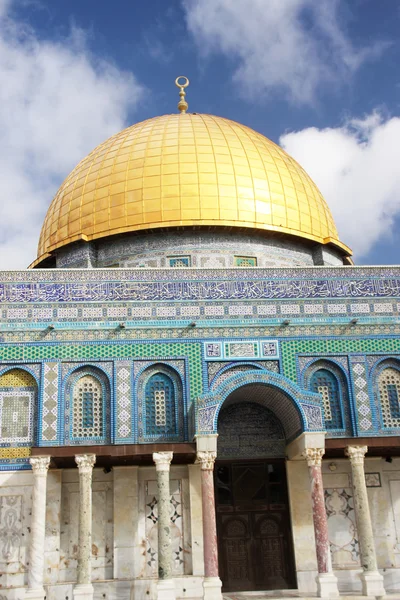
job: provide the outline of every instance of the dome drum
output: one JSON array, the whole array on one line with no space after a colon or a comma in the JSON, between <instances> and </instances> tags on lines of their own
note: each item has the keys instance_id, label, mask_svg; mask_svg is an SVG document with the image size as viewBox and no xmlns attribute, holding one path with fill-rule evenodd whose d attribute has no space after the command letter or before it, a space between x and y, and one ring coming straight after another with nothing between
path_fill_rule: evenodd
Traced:
<instances>
[{"instance_id":1,"label":"dome drum","mask_svg":"<svg viewBox=\"0 0 400 600\"><path fill-rule=\"evenodd\" d=\"M343 258L335 247L322 246L294 236L288 240L284 235L274 235L246 229L217 227L211 228L199 227L194 230L190 228L155 230L151 232L131 234L122 234L90 242L76 242L55 251L52 263L58 268L157 268L180 267L209 268L231 268L243 266L255 266L269 268L323 265L338 266L343 265Z\"/></svg>"}]
</instances>

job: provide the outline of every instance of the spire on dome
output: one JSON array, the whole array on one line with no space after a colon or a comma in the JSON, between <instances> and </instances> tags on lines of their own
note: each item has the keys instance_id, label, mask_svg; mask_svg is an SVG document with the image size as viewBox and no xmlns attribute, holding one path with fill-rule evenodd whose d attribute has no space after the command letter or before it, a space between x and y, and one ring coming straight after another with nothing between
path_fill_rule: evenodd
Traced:
<instances>
[{"instance_id":1,"label":"spire on dome","mask_svg":"<svg viewBox=\"0 0 400 600\"><path fill-rule=\"evenodd\" d=\"M181 114L185 114L187 111L188 107L188 103L187 103L185 98L186 94L185 89L189 84L190 83L187 77L183 76L178 76L175 81L175 85L181 90L179 92L180 100L177 106ZM183 79L183 83L179 82Z\"/></svg>"}]
</instances>

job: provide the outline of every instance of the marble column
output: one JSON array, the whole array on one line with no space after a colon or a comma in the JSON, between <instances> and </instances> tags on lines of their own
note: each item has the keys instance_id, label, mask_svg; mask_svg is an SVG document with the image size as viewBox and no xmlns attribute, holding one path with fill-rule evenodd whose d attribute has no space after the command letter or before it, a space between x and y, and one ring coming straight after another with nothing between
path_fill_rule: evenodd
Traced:
<instances>
[{"instance_id":1,"label":"marble column","mask_svg":"<svg viewBox=\"0 0 400 600\"><path fill-rule=\"evenodd\" d=\"M170 502L170 484L169 480L170 466L173 456L173 452L161 452L157 453L153 453L153 460L156 466L158 495L157 503L158 513L158 573L157 594L158 600L175 600L176 595L174 579L172 577L172 569L171 565L172 559L171 539Z\"/></svg>"},{"instance_id":2,"label":"marble column","mask_svg":"<svg viewBox=\"0 0 400 600\"><path fill-rule=\"evenodd\" d=\"M216 523L215 507L214 484L213 472L216 456L216 452L209 450L197 451L197 461L200 465L201 469L202 503L203 525L204 565L204 570L205 576L203 586L205 600L218 600L222 598L221 590L222 584L218 572L218 553Z\"/></svg>"},{"instance_id":3,"label":"marble column","mask_svg":"<svg viewBox=\"0 0 400 600\"><path fill-rule=\"evenodd\" d=\"M321 467L324 448L307 448L302 455L306 458L309 471L311 486L311 492L315 540L318 570L317 580L317 593L319 597L326 597L330 598L339 596L336 576L333 573L331 560L327 518L325 506L324 492Z\"/></svg>"},{"instance_id":4,"label":"marble column","mask_svg":"<svg viewBox=\"0 0 400 600\"><path fill-rule=\"evenodd\" d=\"M50 456L37 456L29 458L32 469L33 477L32 511L31 520L31 528L29 544L29 558L28 581L28 587L26 591L26 597L32 599L43 600L45 596L45 592L43 587L45 538L46 504L46 496L47 476L50 460Z\"/></svg>"},{"instance_id":5,"label":"marble column","mask_svg":"<svg viewBox=\"0 0 400 600\"><path fill-rule=\"evenodd\" d=\"M369 505L364 469L364 457L368 449L367 446L347 446L345 453L349 458L351 464L353 491L354 504L361 559L361 564L364 570L361 576L363 594L367 596L381 596L385 595L385 591L382 576L378 570Z\"/></svg>"},{"instance_id":6,"label":"marble column","mask_svg":"<svg viewBox=\"0 0 400 600\"><path fill-rule=\"evenodd\" d=\"M79 600L93 600L93 587L91 581L92 534L92 477L93 469L96 459L95 454L75 455L75 461L78 467L79 473L79 550L77 583L74 588L73 592L74 598L79 598Z\"/></svg>"}]
</instances>

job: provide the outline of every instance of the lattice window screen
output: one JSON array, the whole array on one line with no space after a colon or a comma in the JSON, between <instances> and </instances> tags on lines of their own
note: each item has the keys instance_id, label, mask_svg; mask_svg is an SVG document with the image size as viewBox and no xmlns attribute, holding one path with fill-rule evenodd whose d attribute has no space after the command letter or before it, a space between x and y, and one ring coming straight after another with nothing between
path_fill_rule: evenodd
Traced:
<instances>
[{"instance_id":1,"label":"lattice window screen","mask_svg":"<svg viewBox=\"0 0 400 600\"><path fill-rule=\"evenodd\" d=\"M101 437L103 434L103 408L102 387L100 382L93 375L83 375L75 384L73 390L73 419L72 434L73 438L82 438Z\"/></svg>"},{"instance_id":2,"label":"lattice window screen","mask_svg":"<svg viewBox=\"0 0 400 600\"><path fill-rule=\"evenodd\" d=\"M323 403L325 415L325 424L327 429L343 429L343 420L340 402L339 385L337 379L331 372L326 369L321 369L312 374L310 386L313 391L321 394Z\"/></svg>"},{"instance_id":3,"label":"lattice window screen","mask_svg":"<svg viewBox=\"0 0 400 600\"><path fill-rule=\"evenodd\" d=\"M36 382L32 375L25 371L20 369L12 369L0 377L0 445L7 444L32 444L34 436L34 408L37 396L37 387Z\"/></svg>"},{"instance_id":4,"label":"lattice window screen","mask_svg":"<svg viewBox=\"0 0 400 600\"><path fill-rule=\"evenodd\" d=\"M146 385L145 392L146 420L145 430L147 435L156 435L175 434L177 428L175 410L175 393L173 383L169 377L163 373L156 373L150 377Z\"/></svg>"},{"instance_id":5,"label":"lattice window screen","mask_svg":"<svg viewBox=\"0 0 400 600\"><path fill-rule=\"evenodd\" d=\"M383 423L384 427L392 428L393 427L400 427L400 406L399 402L400 398L400 371L389 366L388 368L384 369L380 375L378 381L379 392Z\"/></svg>"}]
</instances>

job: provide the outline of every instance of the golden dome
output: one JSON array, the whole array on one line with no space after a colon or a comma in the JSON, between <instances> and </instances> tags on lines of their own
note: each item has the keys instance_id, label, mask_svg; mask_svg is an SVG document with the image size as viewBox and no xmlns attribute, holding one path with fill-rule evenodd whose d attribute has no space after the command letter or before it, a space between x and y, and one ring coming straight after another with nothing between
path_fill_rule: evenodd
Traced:
<instances>
[{"instance_id":1,"label":"golden dome","mask_svg":"<svg viewBox=\"0 0 400 600\"><path fill-rule=\"evenodd\" d=\"M347 255L352 252L338 240L338 235L330 210L317 187L298 163L276 144L250 128L224 118L197 114L172 114L158 117L136 124L115 135L100 145L78 164L61 186L47 212L39 240L37 264L56 249L78 240L88 241L126 232L178 226L221 226L249 228L296 235L323 244L332 243Z\"/></svg>"}]
</instances>

